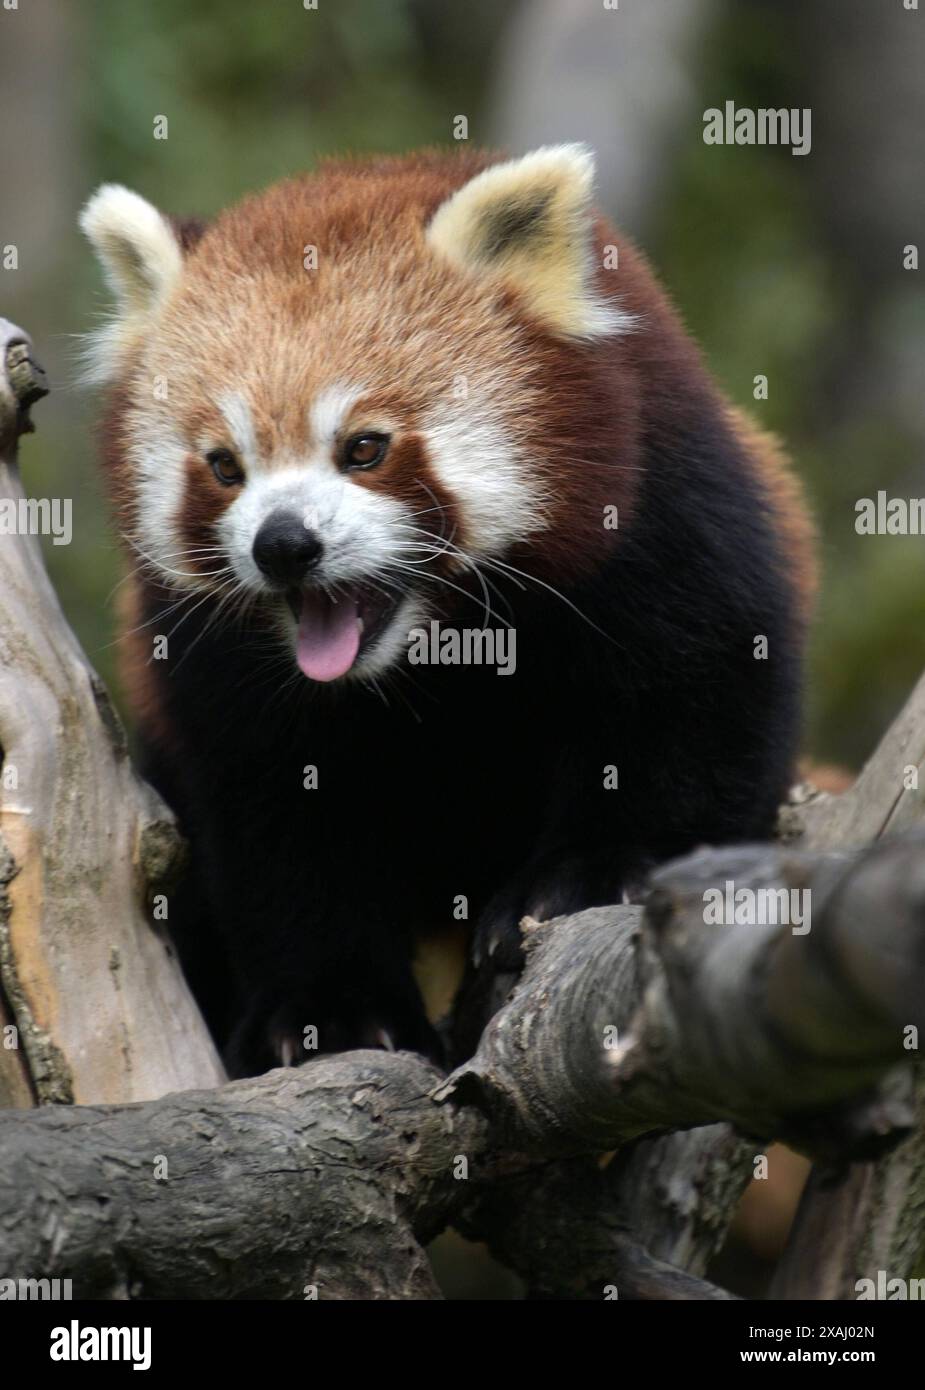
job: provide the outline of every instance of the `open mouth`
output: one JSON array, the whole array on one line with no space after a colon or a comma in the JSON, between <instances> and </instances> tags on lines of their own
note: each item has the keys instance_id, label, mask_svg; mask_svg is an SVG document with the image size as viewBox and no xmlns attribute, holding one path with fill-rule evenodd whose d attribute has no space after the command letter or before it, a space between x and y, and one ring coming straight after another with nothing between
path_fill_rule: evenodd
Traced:
<instances>
[{"instance_id":1,"label":"open mouth","mask_svg":"<svg viewBox=\"0 0 925 1390\"><path fill-rule=\"evenodd\" d=\"M400 601L400 595L387 593L362 584L340 589L335 595L316 590L290 589L285 597L297 623L296 660L303 674L310 679L324 682L337 679L352 668L361 654L375 641L388 625Z\"/></svg>"}]
</instances>

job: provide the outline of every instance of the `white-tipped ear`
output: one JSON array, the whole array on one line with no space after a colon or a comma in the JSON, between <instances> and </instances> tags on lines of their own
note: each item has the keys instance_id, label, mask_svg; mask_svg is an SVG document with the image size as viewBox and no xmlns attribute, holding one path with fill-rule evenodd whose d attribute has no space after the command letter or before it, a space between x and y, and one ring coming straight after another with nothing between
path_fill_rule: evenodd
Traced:
<instances>
[{"instance_id":1,"label":"white-tipped ear","mask_svg":"<svg viewBox=\"0 0 925 1390\"><path fill-rule=\"evenodd\" d=\"M137 194L119 185L103 185L90 199L80 214L79 224L95 249L106 278L116 297L115 318L99 333L92 337L90 375L96 379L106 379L117 371L119 358L149 322L180 276L183 258L179 242L169 222L155 207Z\"/></svg>"},{"instance_id":2,"label":"white-tipped ear","mask_svg":"<svg viewBox=\"0 0 925 1390\"><path fill-rule=\"evenodd\" d=\"M594 159L588 147L575 144L545 147L523 157L487 168L450 196L437 211L427 229L427 243L456 267L489 276L517 290L532 313L556 333L567 336L590 337L624 331L633 320L596 290L592 235Z\"/></svg>"}]
</instances>

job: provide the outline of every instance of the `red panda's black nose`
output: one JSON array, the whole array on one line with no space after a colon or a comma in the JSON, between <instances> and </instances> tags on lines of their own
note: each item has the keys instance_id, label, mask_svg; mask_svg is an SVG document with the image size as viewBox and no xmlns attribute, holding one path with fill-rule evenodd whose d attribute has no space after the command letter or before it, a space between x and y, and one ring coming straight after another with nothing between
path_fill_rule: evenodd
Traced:
<instances>
[{"instance_id":1,"label":"red panda's black nose","mask_svg":"<svg viewBox=\"0 0 925 1390\"><path fill-rule=\"evenodd\" d=\"M323 552L323 544L315 532L307 528L297 514L284 511L273 512L261 525L253 542L253 557L260 570L271 580L281 585L299 584L308 572L318 564Z\"/></svg>"}]
</instances>

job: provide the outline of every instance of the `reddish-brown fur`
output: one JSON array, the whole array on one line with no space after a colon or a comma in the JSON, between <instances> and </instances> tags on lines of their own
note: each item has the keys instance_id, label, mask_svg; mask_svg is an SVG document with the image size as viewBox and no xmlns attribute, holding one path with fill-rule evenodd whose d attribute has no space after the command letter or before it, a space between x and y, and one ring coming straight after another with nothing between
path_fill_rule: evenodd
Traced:
<instances>
[{"instance_id":1,"label":"reddish-brown fur","mask_svg":"<svg viewBox=\"0 0 925 1390\"><path fill-rule=\"evenodd\" d=\"M506 588L524 658L515 680L480 684L480 673L417 672L429 718L420 722L378 707L366 687L300 690L288 708L292 726L261 725L264 696L281 665L256 671L261 653L207 625L169 674L150 660L152 628L126 634L122 670L164 786L180 785L210 858L209 906L241 969L247 1018L237 1033L237 1066L254 1071L279 1054L277 1035L331 1007L359 993L407 1046L420 1046L406 994L381 985L401 956L368 934L375 919L407 928L452 900L456 872L473 877L480 932L516 957L518 918L614 901L653 864L706 838L719 842L768 834L792 764L798 726L801 648L814 584L812 533L799 490L776 443L728 406L643 258L602 216L592 223L595 291L635 321L624 335L579 338L557 333L514 285L440 259L426 238L428 225L441 204L496 157L464 151L330 165L245 200L205 229L184 229L185 272L122 371L106 427L106 463L122 527L133 533L139 518L134 468L145 442L173 432L183 437L183 491L172 523L179 546L209 547L240 490L214 478L206 453L235 444L216 404L229 387L245 401L263 474L296 469L313 456L332 474L346 437L370 429L392 437L381 465L345 477L353 499L381 493L431 517L426 529L470 551L479 547L463 466L451 487L439 453L441 412L450 413L464 377L474 441L483 418L495 429L479 466L514 460L537 497L522 529L499 553L538 584ZM257 905L237 876L253 841L278 871L269 875L279 952L253 939L265 975L254 1002L249 962ZM307 809L291 774L306 745L337 768L328 802ZM165 583L134 554L127 626L166 612ZM322 445L310 406L346 385L362 391ZM416 903L388 898L394 862L411 853L424 886ZM357 868L357 824L370 851L391 856L366 883ZM600 770L619 756L623 791L611 797L602 790ZM432 573L468 583L449 552L428 562ZM203 583L215 563L206 555L188 561ZM452 619L476 614L440 590ZM619 270L604 269L604 247L619 246ZM755 661L756 635L769 634L767 663ZM280 592L256 595L271 616ZM317 248L317 270L304 267L305 247ZM609 508L619 512L618 530L603 525ZM170 383L166 399L151 388L162 377ZM326 912L305 929L317 900Z\"/></svg>"}]
</instances>

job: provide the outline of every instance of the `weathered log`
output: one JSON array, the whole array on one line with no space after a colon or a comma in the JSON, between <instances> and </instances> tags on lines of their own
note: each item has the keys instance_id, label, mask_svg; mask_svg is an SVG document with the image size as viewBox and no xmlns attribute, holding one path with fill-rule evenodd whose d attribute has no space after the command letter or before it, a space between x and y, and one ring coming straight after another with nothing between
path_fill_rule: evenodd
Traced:
<instances>
[{"instance_id":1,"label":"weathered log","mask_svg":"<svg viewBox=\"0 0 925 1390\"><path fill-rule=\"evenodd\" d=\"M925 836L918 832L855 857L810 855L775 846L700 852L658 870L644 916L638 908L596 909L528 930L527 966L508 1004L487 1026L475 1056L452 1074L443 1092L484 1108L508 1143L533 1154L607 1150L655 1129L677 1129L726 1119L748 1134L789 1138L808 1152L866 1152L909 1131L912 1114L900 1106L884 1126L884 1111L870 1106L868 1094L889 1070L909 1060L903 1028L925 1022ZM778 923L711 925L705 921L705 896L729 881L736 891L802 893L811 905L811 930ZM876 906L878 932L868 929Z\"/></svg>"},{"instance_id":2,"label":"weathered log","mask_svg":"<svg viewBox=\"0 0 925 1390\"><path fill-rule=\"evenodd\" d=\"M615 1217L644 1244L651 1256L700 1277L725 1240L737 1204L752 1175L756 1144L743 1138L728 1124L716 1124L662 1135L648 1136L624 1146L611 1163L609 1190Z\"/></svg>"},{"instance_id":3,"label":"weathered log","mask_svg":"<svg viewBox=\"0 0 925 1390\"><path fill-rule=\"evenodd\" d=\"M877 1161L812 1171L787 1246L776 1272L771 1294L780 1298L853 1298L858 1277L875 1277L878 1269L902 1278L921 1268L925 1255L925 1078L919 1078L914 1131L903 1144ZM921 823L925 809L925 684L924 675L850 790L838 797L813 796L789 813L785 828L799 845L822 850L855 846ZM867 903L867 932L878 937L883 929L883 915L876 897Z\"/></svg>"},{"instance_id":4,"label":"weathered log","mask_svg":"<svg viewBox=\"0 0 925 1390\"><path fill-rule=\"evenodd\" d=\"M733 1296L673 1263L657 1258L634 1233L638 1228L637 1213L627 1213L619 1199L619 1179L616 1160L606 1165L590 1157L545 1164L522 1174L499 1173L492 1183L484 1186L456 1216L457 1227L474 1238L486 1240L496 1259L521 1273L532 1297L596 1300L615 1298L649 1301L728 1300Z\"/></svg>"},{"instance_id":5,"label":"weathered log","mask_svg":"<svg viewBox=\"0 0 925 1390\"><path fill-rule=\"evenodd\" d=\"M788 809L784 826L787 836L806 849L833 850L867 845L879 838L920 824L925 814L925 679L923 675L904 706L849 790L838 796L823 794L811 795L802 803Z\"/></svg>"},{"instance_id":6,"label":"weathered log","mask_svg":"<svg viewBox=\"0 0 925 1390\"><path fill-rule=\"evenodd\" d=\"M223 1069L166 941L153 931L145 901L167 875L180 845L168 810L133 770L122 726L98 677L89 666L67 624L44 569L37 537L19 525L0 534L0 1023L13 1030L0 1035L0 1099L21 1105L37 1101L125 1101L148 1098L176 1089L217 1084L225 1078ZM0 510L19 519L24 496L16 464L16 440L28 427L28 408L46 389L26 333L0 318Z\"/></svg>"},{"instance_id":7,"label":"weathered log","mask_svg":"<svg viewBox=\"0 0 925 1390\"><path fill-rule=\"evenodd\" d=\"M409 1054L357 1052L206 1091L192 1091L139 1105L51 1107L0 1115L0 1277L71 1277L76 1298L152 1298L395 1299L440 1297L421 1245L440 1229L466 1182L458 1174L460 1153L476 1172L487 1129L478 1114L437 1105L428 1097L440 1075L426 1062Z\"/></svg>"}]
</instances>

